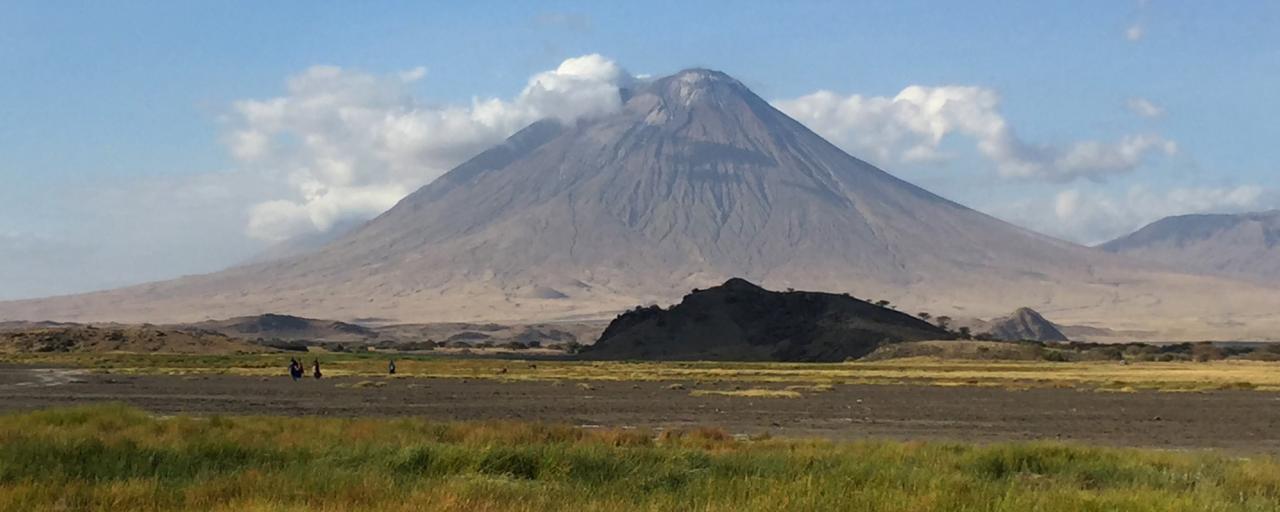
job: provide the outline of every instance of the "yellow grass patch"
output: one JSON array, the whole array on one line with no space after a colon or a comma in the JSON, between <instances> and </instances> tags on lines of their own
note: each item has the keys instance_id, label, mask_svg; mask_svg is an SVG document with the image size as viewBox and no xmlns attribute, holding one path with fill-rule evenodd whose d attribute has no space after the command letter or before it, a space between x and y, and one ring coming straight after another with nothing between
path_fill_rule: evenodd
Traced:
<instances>
[{"instance_id":1,"label":"yellow grass patch","mask_svg":"<svg viewBox=\"0 0 1280 512\"><path fill-rule=\"evenodd\" d=\"M792 390L758 389L745 389L743 390L697 390L691 391L689 395L694 397L717 396L743 397L754 398L801 398L802 394L798 391Z\"/></svg>"},{"instance_id":2,"label":"yellow grass patch","mask_svg":"<svg viewBox=\"0 0 1280 512\"><path fill-rule=\"evenodd\" d=\"M822 393L834 390L834 386L827 384L817 384L813 385L791 385L784 388L786 390L799 392L816 393Z\"/></svg>"}]
</instances>

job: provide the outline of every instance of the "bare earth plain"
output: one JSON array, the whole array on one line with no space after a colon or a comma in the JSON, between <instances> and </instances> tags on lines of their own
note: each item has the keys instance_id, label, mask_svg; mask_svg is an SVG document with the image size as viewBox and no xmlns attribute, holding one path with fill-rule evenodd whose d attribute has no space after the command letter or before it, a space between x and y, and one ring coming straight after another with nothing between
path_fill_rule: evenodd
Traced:
<instances>
[{"instance_id":1,"label":"bare earth plain","mask_svg":"<svg viewBox=\"0 0 1280 512\"><path fill-rule=\"evenodd\" d=\"M286 377L227 375L124 375L22 365L0 365L0 412L119 401L160 414L368 416L410 416L439 421L502 420L549 422L591 427L671 428L695 425L717 425L735 434L825 438L843 440L866 438L990 442L1046 439L1106 445L1185 449L1213 448L1243 453L1280 453L1280 392L1249 390L1221 390L1190 392L1141 391L1118 393L1050 387L1024 389L972 386L939 386L900 384L840 384L790 397L725 396L714 393L753 390L787 391L785 384L726 382L694 384L689 381L510 381L491 379L344 376L295 382Z\"/></svg>"}]
</instances>

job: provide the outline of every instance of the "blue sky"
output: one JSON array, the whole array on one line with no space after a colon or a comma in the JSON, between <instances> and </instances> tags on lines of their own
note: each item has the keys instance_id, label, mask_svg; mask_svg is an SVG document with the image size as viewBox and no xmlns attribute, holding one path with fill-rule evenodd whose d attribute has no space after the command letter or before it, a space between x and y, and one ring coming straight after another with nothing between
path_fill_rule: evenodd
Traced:
<instances>
[{"instance_id":1,"label":"blue sky","mask_svg":"<svg viewBox=\"0 0 1280 512\"><path fill-rule=\"evenodd\" d=\"M266 2L8 2L0 4L0 288L0 299L75 292L213 270L245 260L278 238L377 210L387 197L433 178L468 151L482 147L544 107L525 100L532 81L568 59L596 54L628 75L662 75L695 65L723 70L851 152L947 197L1028 227L1091 244L1168 214L1275 208L1280 80L1280 5L1273 2L663 2ZM464 140L438 143L428 129L411 142L424 170L414 175L415 161L352 158L353 171L323 185L352 193L342 201L316 201L297 171L322 159L278 142L332 133L332 119L301 97L336 87L365 113L468 110L475 122L477 103L497 98L511 115ZM908 86L984 104L978 118L905 112L892 106ZM936 145L919 132L891 141L899 150L929 145L930 158L908 158L892 150L879 156L886 122L906 127L930 119L947 123ZM267 153L245 158L231 138L240 133L265 134L278 143ZM294 107L286 120L249 115L249 105L266 105L274 98ZM801 110L850 117L822 128L797 113ZM264 235L262 215L301 215ZM1009 128L1007 135L979 136L992 121ZM1007 143L1014 150L983 153L982 142ZM362 152L346 143L317 151Z\"/></svg>"}]
</instances>

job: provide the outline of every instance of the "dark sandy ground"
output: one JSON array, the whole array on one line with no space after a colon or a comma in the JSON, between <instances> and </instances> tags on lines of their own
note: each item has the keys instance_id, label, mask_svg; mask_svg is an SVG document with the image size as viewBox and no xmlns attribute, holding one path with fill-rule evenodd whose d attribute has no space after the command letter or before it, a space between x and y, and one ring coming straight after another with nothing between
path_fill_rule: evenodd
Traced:
<instances>
[{"instance_id":1,"label":"dark sandy ground","mask_svg":"<svg viewBox=\"0 0 1280 512\"><path fill-rule=\"evenodd\" d=\"M1168 448L1218 448L1247 453L1280 453L1280 394L1250 391L1221 391L1198 393L1108 393L1062 389L1005 390L992 388L891 385L841 385L828 392L806 393L800 398L692 397L687 390L668 389L669 382L590 382L590 389L573 382L518 382L409 378L385 379L384 387L338 388L368 379L332 378L294 382L285 377L200 376L196 377L102 375L69 370L0 367L0 412L101 402L122 402L160 413L356 416L415 416L435 420L514 420L556 422L582 426L666 428L694 425L721 426L735 433L848 440L866 438L987 442L1046 439L1111 445ZM696 389L732 389L729 383Z\"/></svg>"}]
</instances>

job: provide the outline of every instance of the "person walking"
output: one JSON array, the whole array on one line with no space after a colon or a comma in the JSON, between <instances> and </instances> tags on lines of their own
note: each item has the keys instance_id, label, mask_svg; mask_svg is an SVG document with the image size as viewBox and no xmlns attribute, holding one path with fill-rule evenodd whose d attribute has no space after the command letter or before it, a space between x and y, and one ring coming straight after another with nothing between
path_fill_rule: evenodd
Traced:
<instances>
[{"instance_id":1,"label":"person walking","mask_svg":"<svg viewBox=\"0 0 1280 512\"><path fill-rule=\"evenodd\" d=\"M388 373L392 375L396 374L396 364L393 358L392 360L389 360L388 369Z\"/></svg>"},{"instance_id":2,"label":"person walking","mask_svg":"<svg viewBox=\"0 0 1280 512\"><path fill-rule=\"evenodd\" d=\"M303 373L303 368L300 362L295 358L291 358L291 362L289 366L289 372L292 379L296 382L302 377Z\"/></svg>"},{"instance_id":3,"label":"person walking","mask_svg":"<svg viewBox=\"0 0 1280 512\"><path fill-rule=\"evenodd\" d=\"M320 366L317 358L313 362L313 375L315 379L322 379L322 374Z\"/></svg>"}]
</instances>

